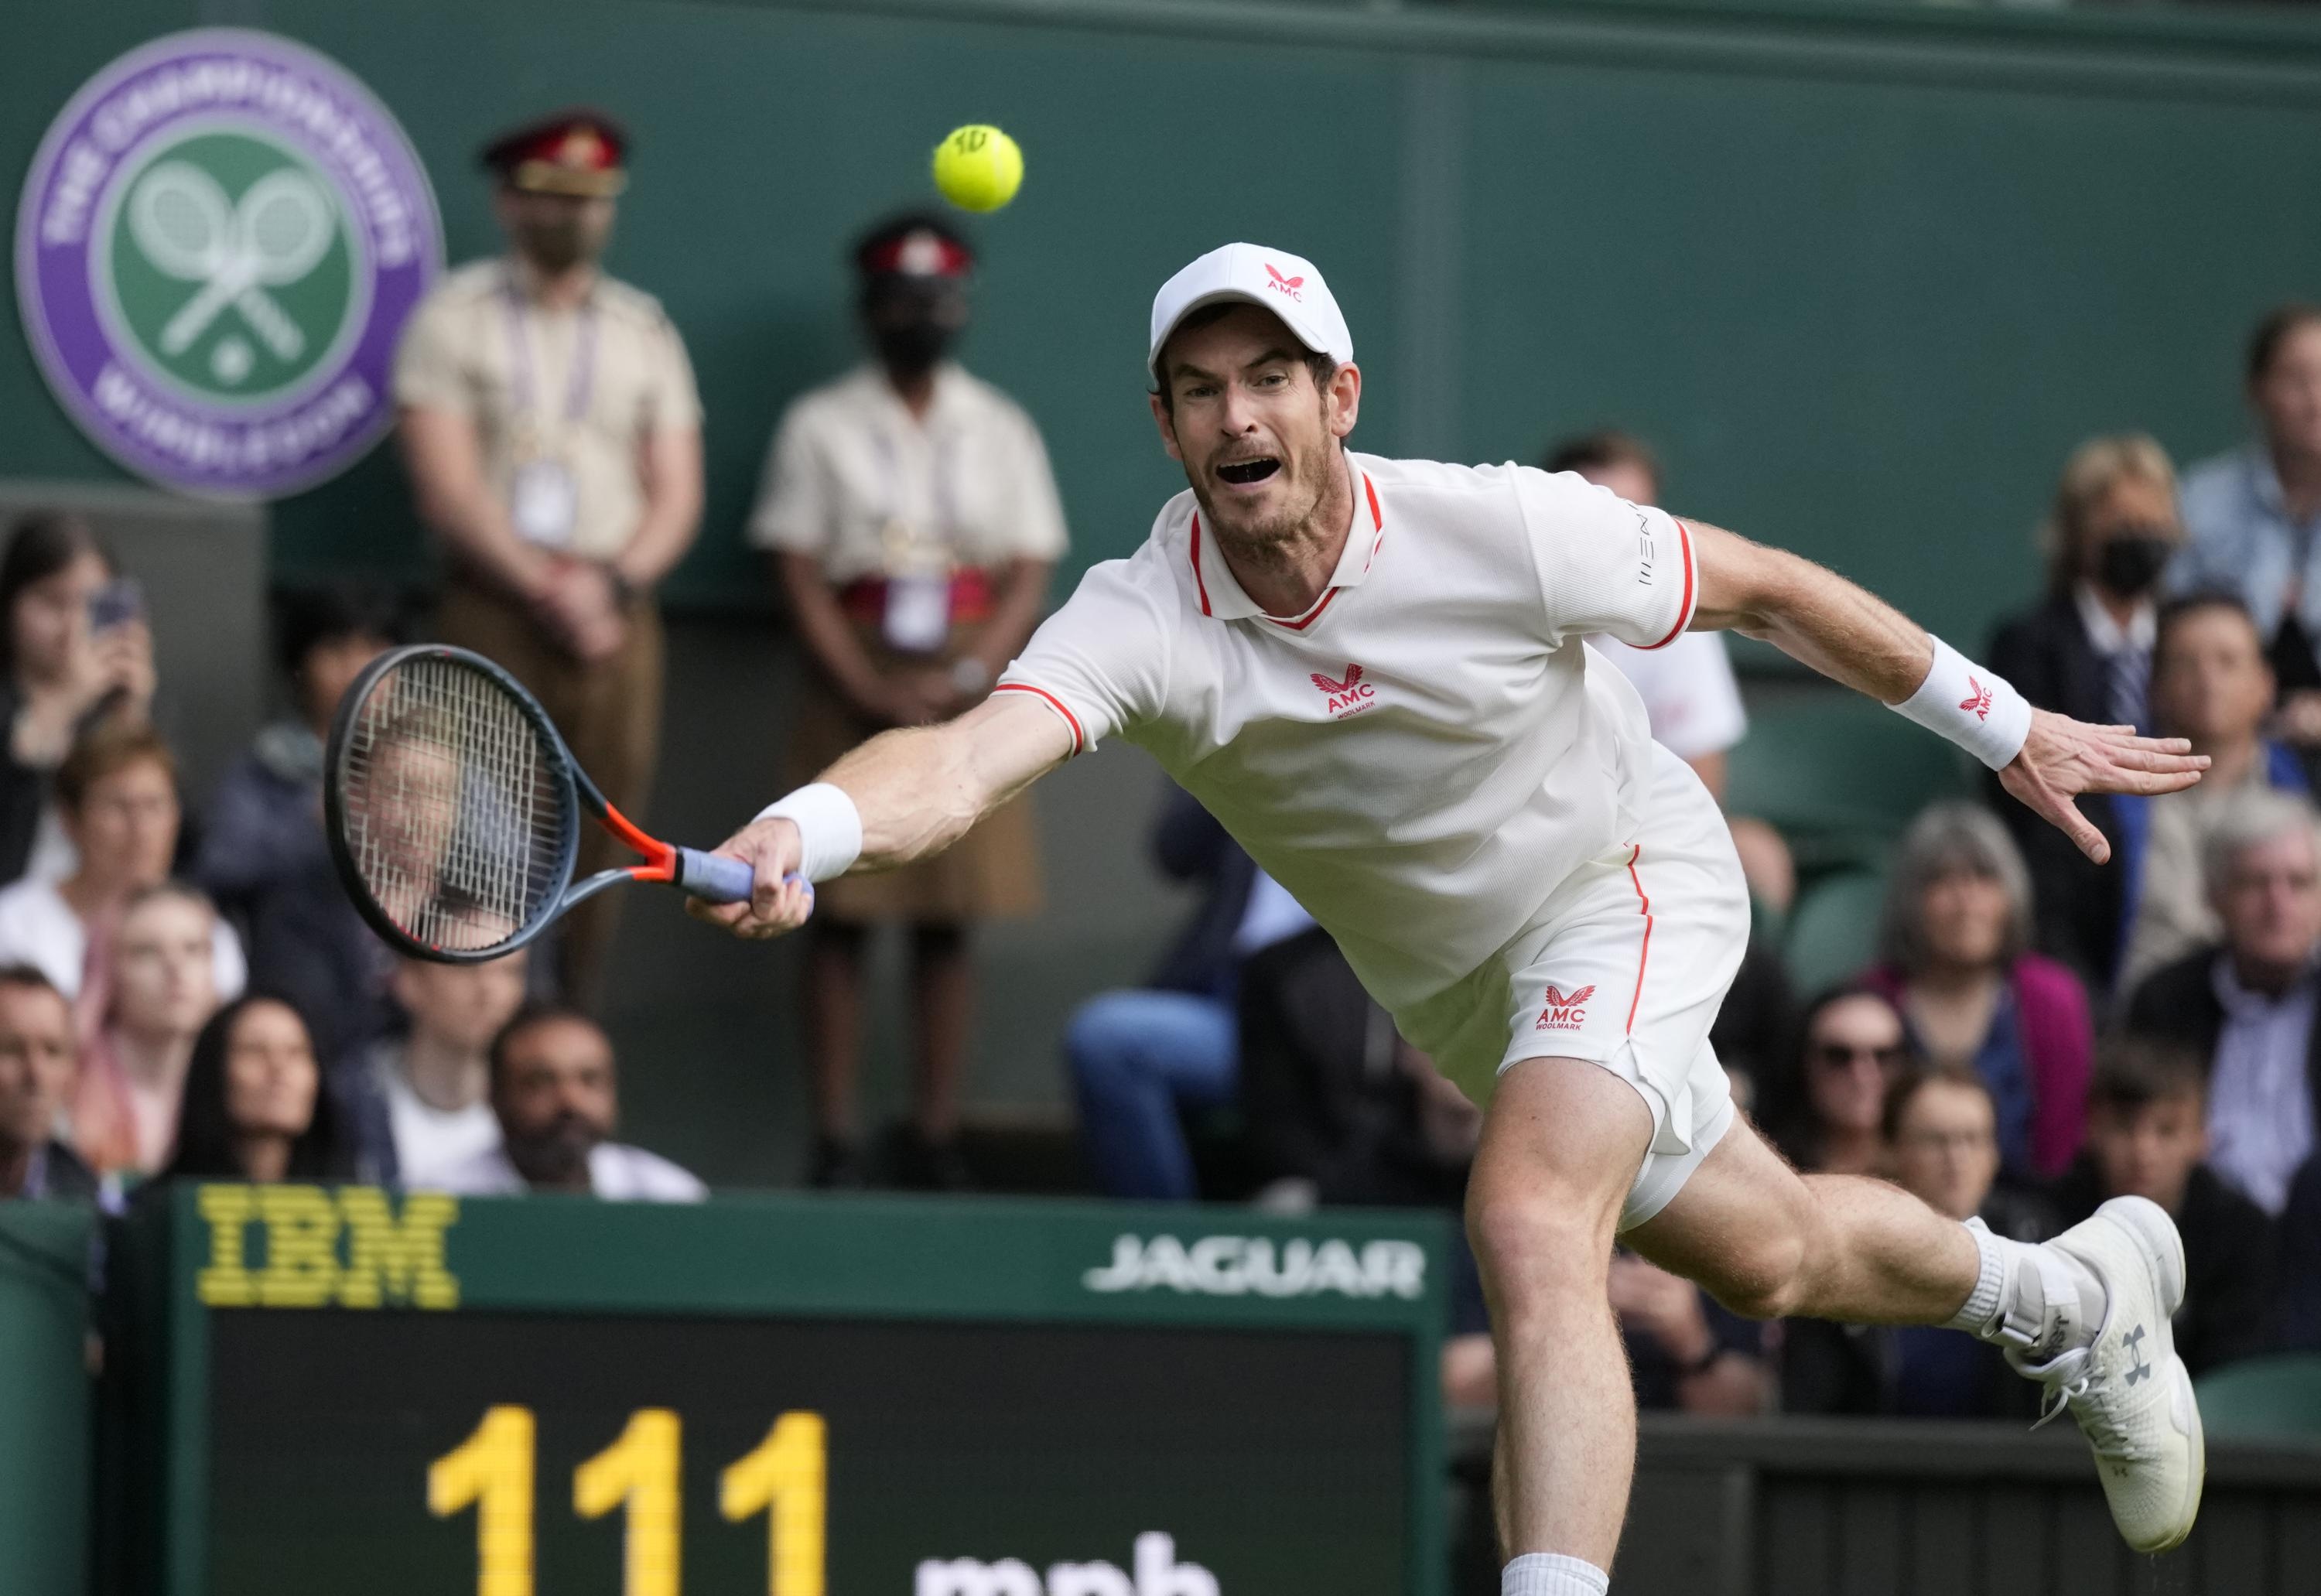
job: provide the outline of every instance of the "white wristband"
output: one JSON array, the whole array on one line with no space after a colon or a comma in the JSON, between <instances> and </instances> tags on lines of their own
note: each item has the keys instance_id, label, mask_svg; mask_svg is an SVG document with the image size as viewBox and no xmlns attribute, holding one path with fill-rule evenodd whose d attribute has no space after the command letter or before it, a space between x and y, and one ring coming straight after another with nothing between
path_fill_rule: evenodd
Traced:
<instances>
[{"instance_id":1,"label":"white wristband","mask_svg":"<svg viewBox=\"0 0 2321 1596\"><path fill-rule=\"evenodd\" d=\"M1910 698L1892 707L1898 713L1961 746L1995 771L2011 762L2027 740L2033 715L2032 705L2005 679L1965 658L1935 636L1932 665L1923 682Z\"/></svg>"},{"instance_id":2,"label":"white wristband","mask_svg":"<svg viewBox=\"0 0 2321 1596\"><path fill-rule=\"evenodd\" d=\"M863 844L860 814L848 794L833 784L817 782L796 789L761 810L752 822L776 817L789 819L800 832L802 854L798 871L809 882L819 883L843 874L858 859Z\"/></svg>"}]
</instances>

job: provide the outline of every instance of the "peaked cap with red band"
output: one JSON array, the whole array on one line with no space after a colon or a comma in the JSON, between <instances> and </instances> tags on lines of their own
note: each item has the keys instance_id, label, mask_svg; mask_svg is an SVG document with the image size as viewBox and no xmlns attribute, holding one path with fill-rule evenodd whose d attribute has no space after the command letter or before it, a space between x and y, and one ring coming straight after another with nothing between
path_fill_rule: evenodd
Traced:
<instances>
[{"instance_id":1,"label":"peaked cap with red band","mask_svg":"<svg viewBox=\"0 0 2321 1596\"><path fill-rule=\"evenodd\" d=\"M942 280L963 280L973 272L974 254L962 242L929 225L913 225L881 231L867 240L857 252L856 266L864 276Z\"/></svg>"},{"instance_id":2,"label":"peaked cap with red band","mask_svg":"<svg viewBox=\"0 0 2321 1596\"><path fill-rule=\"evenodd\" d=\"M523 191L585 197L610 197L622 192L627 182L623 161L630 139L619 122L590 108L575 108L551 114L500 135L484 147L480 162L512 187Z\"/></svg>"}]
</instances>

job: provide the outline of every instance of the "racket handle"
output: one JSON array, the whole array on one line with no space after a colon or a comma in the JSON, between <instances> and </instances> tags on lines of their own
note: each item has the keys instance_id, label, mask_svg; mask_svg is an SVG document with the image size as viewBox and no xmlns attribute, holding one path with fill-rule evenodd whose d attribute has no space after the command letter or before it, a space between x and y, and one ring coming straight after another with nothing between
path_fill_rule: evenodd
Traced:
<instances>
[{"instance_id":1,"label":"racket handle","mask_svg":"<svg viewBox=\"0 0 2321 1596\"><path fill-rule=\"evenodd\" d=\"M751 865L727 856L680 847L677 849L675 884L690 895L714 904L746 902L752 895L755 876ZM793 873L787 879L794 881L803 879Z\"/></svg>"}]
</instances>

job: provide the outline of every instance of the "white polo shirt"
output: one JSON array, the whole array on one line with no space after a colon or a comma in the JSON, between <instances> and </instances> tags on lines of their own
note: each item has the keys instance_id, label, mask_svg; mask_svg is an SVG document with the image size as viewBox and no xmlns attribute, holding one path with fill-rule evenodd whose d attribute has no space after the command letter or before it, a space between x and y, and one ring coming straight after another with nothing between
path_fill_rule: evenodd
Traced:
<instances>
[{"instance_id":1,"label":"white polo shirt","mask_svg":"<svg viewBox=\"0 0 2321 1596\"><path fill-rule=\"evenodd\" d=\"M1642 646L1666 646L1688 625L1698 587L1688 532L1660 510L1634 506L1578 477L1508 465L1472 468L1349 454L1355 474L1353 533L1326 591L1303 616L1269 617L1242 592L1203 527L1190 490L1170 500L1136 555L1096 566L1002 678L999 689L1033 693L1067 721L1080 750L1116 734L1145 748L1333 935L1372 995L1397 1010L1457 982L1511 940L1572 869L1628 842L1643 821L1652 758L1644 709L1632 687L1582 645L1597 632Z\"/></svg>"}]
</instances>

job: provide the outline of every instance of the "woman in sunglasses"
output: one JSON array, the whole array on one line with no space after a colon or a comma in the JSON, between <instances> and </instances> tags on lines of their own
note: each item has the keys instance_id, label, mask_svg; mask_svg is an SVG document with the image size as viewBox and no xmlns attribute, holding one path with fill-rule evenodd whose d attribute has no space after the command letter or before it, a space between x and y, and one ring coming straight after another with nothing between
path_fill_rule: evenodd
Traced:
<instances>
[{"instance_id":1,"label":"woman in sunglasses","mask_svg":"<svg viewBox=\"0 0 2321 1596\"><path fill-rule=\"evenodd\" d=\"M1789 1099L1785 1107L1769 1104L1779 1123L1778 1139L1787 1155L1802 1169L1815 1173L1889 1174L1881 1117L1887 1090L1902 1072L1908 1056L1903 1018L1887 996L1857 984L1823 992L1806 1008L1800 1024L1795 1072L1781 1095Z\"/></svg>"}]
</instances>

